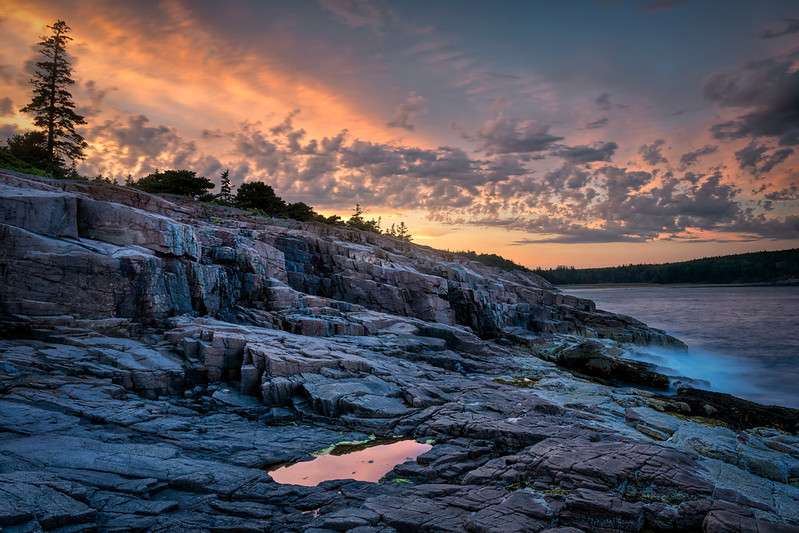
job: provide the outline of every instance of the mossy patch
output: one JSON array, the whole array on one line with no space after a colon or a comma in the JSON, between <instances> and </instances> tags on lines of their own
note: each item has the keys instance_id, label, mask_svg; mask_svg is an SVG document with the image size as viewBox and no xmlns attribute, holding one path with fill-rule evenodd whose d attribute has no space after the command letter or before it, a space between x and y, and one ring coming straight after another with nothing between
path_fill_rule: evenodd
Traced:
<instances>
[{"instance_id":1,"label":"mossy patch","mask_svg":"<svg viewBox=\"0 0 799 533\"><path fill-rule=\"evenodd\" d=\"M631 503L642 503L646 504L657 503L661 503L669 505L678 505L686 501L696 499L696 497L679 491L671 491L661 492L652 487L641 490L635 487L626 486L617 490L611 491L618 494L623 501Z\"/></svg>"},{"instance_id":2,"label":"mossy patch","mask_svg":"<svg viewBox=\"0 0 799 533\"><path fill-rule=\"evenodd\" d=\"M532 488L534 482L530 481L521 481L503 487L508 491L512 492L522 490L526 490L541 496L560 497L565 497L574 493L574 489L564 489L558 488L541 490L537 490Z\"/></svg>"},{"instance_id":3,"label":"mossy patch","mask_svg":"<svg viewBox=\"0 0 799 533\"><path fill-rule=\"evenodd\" d=\"M500 384L513 386L520 388L535 388L536 383L542 379L538 376L526 375L515 375L507 377L502 377L494 378L492 381Z\"/></svg>"},{"instance_id":4,"label":"mossy patch","mask_svg":"<svg viewBox=\"0 0 799 533\"><path fill-rule=\"evenodd\" d=\"M342 441L331 445L323 449L310 453L313 456L318 456L325 455L329 453L333 455L341 455L360 450L375 444L376 439L375 435L370 435L366 440Z\"/></svg>"},{"instance_id":5,"label":"mossy patch","mask_svg":"<svg viewBox=\"0 0 799 533\"><path fill-rule=\"evenodd\" d=\"M670 414L680 419L711 427L721 427L730 429L730 425L723 421L718 419L699 416L691 416L670 411Z\"/></svg>"}]
</instances>

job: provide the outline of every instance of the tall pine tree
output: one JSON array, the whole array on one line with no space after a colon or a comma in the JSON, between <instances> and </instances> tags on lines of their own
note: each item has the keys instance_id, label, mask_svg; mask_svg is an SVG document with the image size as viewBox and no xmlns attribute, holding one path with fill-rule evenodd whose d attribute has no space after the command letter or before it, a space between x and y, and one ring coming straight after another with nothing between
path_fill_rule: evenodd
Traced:
<instances>
[{"instance_id":1,"label":"tall pine tree","mask_svg":"<svg viewBox=\"0 0 799 533\"><path fill-rule=\"evenodd\" d=\"M42 41L38 43L38 51L43 58L36 63L36 70L31 81L34 87L32 101L20 111L34 115L34 124L41 129L46 136L47 170L54 174L63 172L64 156L71 158L73 166L75 162L84 158L84 151L87 146L85 139L75 131L75 127L86 123L85 118L74 111L75 106L71 94L66 88L75 83L71 76L72 70L66 51L66 44L73 39L67 35L71 28L61 19L48 28L52 31L50 36L42 36Z\"/></svg>"}]
</instances>

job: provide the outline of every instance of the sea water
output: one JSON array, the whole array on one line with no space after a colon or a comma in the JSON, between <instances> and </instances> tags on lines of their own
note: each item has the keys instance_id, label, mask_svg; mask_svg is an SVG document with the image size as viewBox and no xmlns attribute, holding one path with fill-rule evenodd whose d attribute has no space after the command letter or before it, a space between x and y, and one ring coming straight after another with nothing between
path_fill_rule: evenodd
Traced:
<instances>
[{"instance_id":1,"label":"sea water","mask_svg":"<svg viewBox=\"0 0 799 533\"><path fill-rule=\"evenodd\" d=\"M568 288L564 292L594 301L599 309L631 316L680 339L689 346L689 353L653 350L654 361L672 368L681 375L708 381L711 389L766 404L799 408L799 287L664 287L631 287L588 289Z\"/></svg>"}]
</instances>

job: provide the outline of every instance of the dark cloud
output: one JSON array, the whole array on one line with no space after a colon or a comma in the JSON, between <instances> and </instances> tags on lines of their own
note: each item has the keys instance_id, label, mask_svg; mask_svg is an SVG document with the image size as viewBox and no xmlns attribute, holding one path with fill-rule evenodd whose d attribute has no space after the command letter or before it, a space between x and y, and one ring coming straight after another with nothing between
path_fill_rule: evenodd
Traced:
<instances>
[{"instance_id":1,"label":"dark cloud","mask_svg":"<svg viewBox=\"0 0 799 533\"><path fill-rule=\"evenodd\" d=\"M609 121L608 117L604 117L597 120L588 123L585 127L587 129L597 129L602 128L608 125Z\"/></svg>"},{"instance_id":2,"label":"dark cloud","mask_svg":"<svg viewBox=\"0 0 799 533\"><path fill-rule=\"evenodd\" d=\"M15 112L12 100L8 97L3 97L0 101L0 117L5 117L14 116Z\"/></svg>"},{"instance_id":3,"label":"dark cloud","mask_svg":"<svg viewBox=\"0 0 799 533\"><path fill-rule=\"evenodd\" d=\"M762 238L773 239L795 239L799 238L799 216L795 215L790 215L783 218L766 218L763 214L755 216L750 214L745 214L737 220L724 228L727 231L751 235L752 240L758 240Z\"/></svg>"},{"instance_id":4,"label":"dark cloud","mask_svg":"<svg viewBox=\"0 0 799 533\"><path fill-rule=\"evenodd\" d=\"M573 163L586 163L600 161L610 161L618 146L616 142L610 142L600 143L594 147L583 145L568 147L555 151L550 154L561 157Z\"/></svg>"},{"instance_id":5,"label":"dark cloud","mask_svg":"<svg viewBox=\"0 0 799 533\"><path fill-rule=\"evenodd\" d=\"M776 151L769 156L763 163L760 168L760 173L768 173L775 167L784 161L795 152L792 148L784 148Z\"/></svg>"},{"instance_id":6,"label":"dark cloud","mask_svg":"<svg viewBox=\"0 0 799 533\"><path fill-rule=\"evenodd\" d=\"M740 150L735 152L735 156L741 170L747 170L754 175L768 173L775 167L787 159L795 151L791 148L784 148L777 150L770 154L766 154L769 150L768 146L758 145L754 142Z\"/></svg>"},{"instance_id":7,"label":"dark cloud","mask_svg":"<svg viewBox=\"0 0 799 533\"><path fill-rule=\"evenodd\" d=\"M766 29L759 32L758 36L764 39L769 39L799 32L799 19L787 18L782 20L785 24L784 28L777 30Z\"/></svg>"},{"instance_id":8,"label":"dark cloud","mask_svg":"<svg viewBox=\"0 0 799 533\"><path fill-rule=\"evenodd\" d=\"M80 114L87 118L97 116L103 109L103 101L108 91L98 88L95 81L89 80L79 88L83 93L82 97L77 99L82 104L75 110ZM85 105L87 99L89 104Z\"/></svg>"},{"instance_id":9,"label":"dark cloud","mask_svg":"<svg viewBox=\"0 0 799 533\"><path fill-rule=\"evenodd\" d=\"M13 124L0 124L0 139L4 140L9 138L15 135L22 133L22 131L17 125Z\"/></svg>"},{"instance_id":10,"label":"dark cloud","mask_svg":"<svg viewBox=\"0 0 799 533\"><path fill-rule=\"evenodd\" d=\"M477 135L483 149L490 153L506 154L511 153L529 153L542 152L550 149L553 144L565 138L548 134L549 126L536 124L532 122L523 122L516 119L499 114L496 119L490 120L484 123Z\"/></svg>"},{"instance_id":11,"label":"dark cloud","mask_svg":"<svg viewBox=\"0 0 799 533\"><path fill-rule=\"evenodd\" d=\"M281 123L269 129L272 135L279 135L288 133L294 131L293 120L296 116L300 114L301 110L299 109L295 109L291 111Z\"/></svg>"},{"instance_id":12,"label":"dark cloud","mask_svg":"<svg viewBox=\"0 0 799 533\"><path fill-rule=\"evenodd\" d=\"M623 109L627 108L629 106L622 104L612 103L610 98L610 94L606 92L602 92L594 101L598 108L604 111L608 111L614 108Z\"/></svg>"},{"instance_id":13,"label":"dark cloud","mask_svg":"<svg viewBox=\"0 0 799 533\"><path fill-rule=\"evenodd\" d=\"M718 73L710 77L703 87L705 96L722 107L738 108L750 110L735 119L713 125L710 129L716 139L733 139L749 137L769 137L778 139L780 144L790 146L799 144L799 72L793 68L795 57L790 57L782 61L773 59L750 62L737 71L729 73Z\"/></svg>"},{"instance_id":14,"label":"dark cloud","mask_svg":"<svg viewBox=\"0 0 799 533\"><path fill-rule=\"evenodd\" d=\"M11 67L10 65L0 64L0 81L8 83L12 83L13 79L14 79L16 70Z\"/></svg>"},{"instance_id":15,"label":"dark cloud","mask_svg":"<svg viewBox=\"0 0 799 533\"><path fill-rule=\"evenodd\" d=\"M744 169L748 168L755 169L758 163L763 159L764 155L768 150L767 146L758 145L754 143L750 143L747 147L735 152L735 157L739 164L740 168Z\"/></svg>"},{"instance_id":16,"label":"dark cloud","mask_svg":"<svg viewBox=\"0 0 799 533\"><path fill-rule=\"evenodd\" d=\"M547 243L576 244L603 243L626 242L645 242L649 239L644 236L625 234L623 227L618 226L602 228L596 228L577 225L570 225L572 226L561 230L557 236L553 237L546 237L539 239L524 239L512 242L512 245L538 244Z\"/></svg>"},{"instance_id":17,"label":"dark cloud","mask_svg":"<svg viewBox=\"0 0 799 533\"><path fill-rule=\"evenodd\" d=\"M565 163L564 165L557 169L547 172L544 177L544 183L550 191L558 191L561 197L570 195L566 190L569 189L573 190L582 188L587 184L591 176L589 172L581 168L569 163Z\"/></svg>"},{"instance_id":18,"label":"dark cloud","mask_svg":"<svg viewBox=\"0 0 799 533\"><path fill-rule=\"evenodd\" d=\"M610 102L610 97L609 93L601 93L595 100L596 105L601 109L606 111L612 109L612 105Z\"/></svg>"},{"instance_id":19,"label":"dark cloud","mask_svg":"<svg viewBox=\"0 0 799 533\"><path fill-rule=\"evenodd\" d=\"M425 98L411 91L406 101L401 104L396 108L394 117L391 121L387 123L387 127L401 128L412 132L416 126L410 123L411 118L424 111L424 106Z\"/></svg>"},{"instance_id":20,"label":"dark cloud","mask_svg":"<svg viewBox=\"0 0 799 533\"><path fill-rule=\"evenodd\" d=\"M662 163L668 163L668 160L661 154L661 147L665 144L665 140L659 139L654 141L651 145L643 145L639 147L639 153L645 162L651 165L656 165Z\"/></svg>"},{"instance_id":21,"label":"dark cloud","mask_svg":"<svg viewBox=\"0 0 799 533\"><path fill-rule=\"evenodd\" d=\"M799 200L799 186L795 183L793 183L789 186L777 191L764 195L768 200L775 201L790 201Z\"/></svg>"},{"instance_id":22,"label":"dark cloud","mask_svg":"<svg viewBox=\"0 0 799 533\"><path fill-rule=\"evenodd\" d=\"M701 157L717 152L718 146L707 145L691 152L684 153L680 158L680 163L681 169L685 169L689 166L694 165L698 160Z\"/></svg>"}]
</instances>

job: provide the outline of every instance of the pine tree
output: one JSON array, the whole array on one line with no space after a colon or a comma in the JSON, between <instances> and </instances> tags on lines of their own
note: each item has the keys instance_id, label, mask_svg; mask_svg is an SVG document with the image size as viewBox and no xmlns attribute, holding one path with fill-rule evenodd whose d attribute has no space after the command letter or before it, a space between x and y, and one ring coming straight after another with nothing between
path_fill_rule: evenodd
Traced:
<instances>
[{"instance_id":1,"label":"pine tree","mask_svg":"<svg viewBox=\"0 0 799 533\"><path fill-rule=\"evenodd\" d=\"M66 88L75 83L71 77L72 71L66 49L66 44L73 39L66 34L72 29L63 21L59 20L54 24L48 27L53 33L49 36L42 36L42 41L38 43L38 50L43 59L37 62L34 77L30 80L34 87L32 101L20 111L34 116L34 124L42 129L47 138L46 144L48 172L63 171L63 156L70 158L73 164L77 161L85 158L84 151L88 145L82 136L74 130L76 126L86 124L84 117L75 112L71 94Z\"/></svg>"},{"instance_id":2,"label":"pine tree","mask_svg":"<svg viewBox=\"0 0 799 533\"><path fill-rule=\"evenodd\" d=\"M395 235L401 239L409 242L412 241L412 237L410 233L409 229L402 220L397 228Z\"/></svg>"},{"instance_id":3,"label":"pine tree","mask_svg":"<svg viewBox=\"0 0 799 533\"><path fill-rule=\"evenodd\" d=\"M229 177L229 169L227 169L221 174L220 183L220 193L216 197L216 201L224 205L232 205L235 199L234 195L232 193L233 186L231 185L231 181Z\"/></svg>"}]
</instances>

